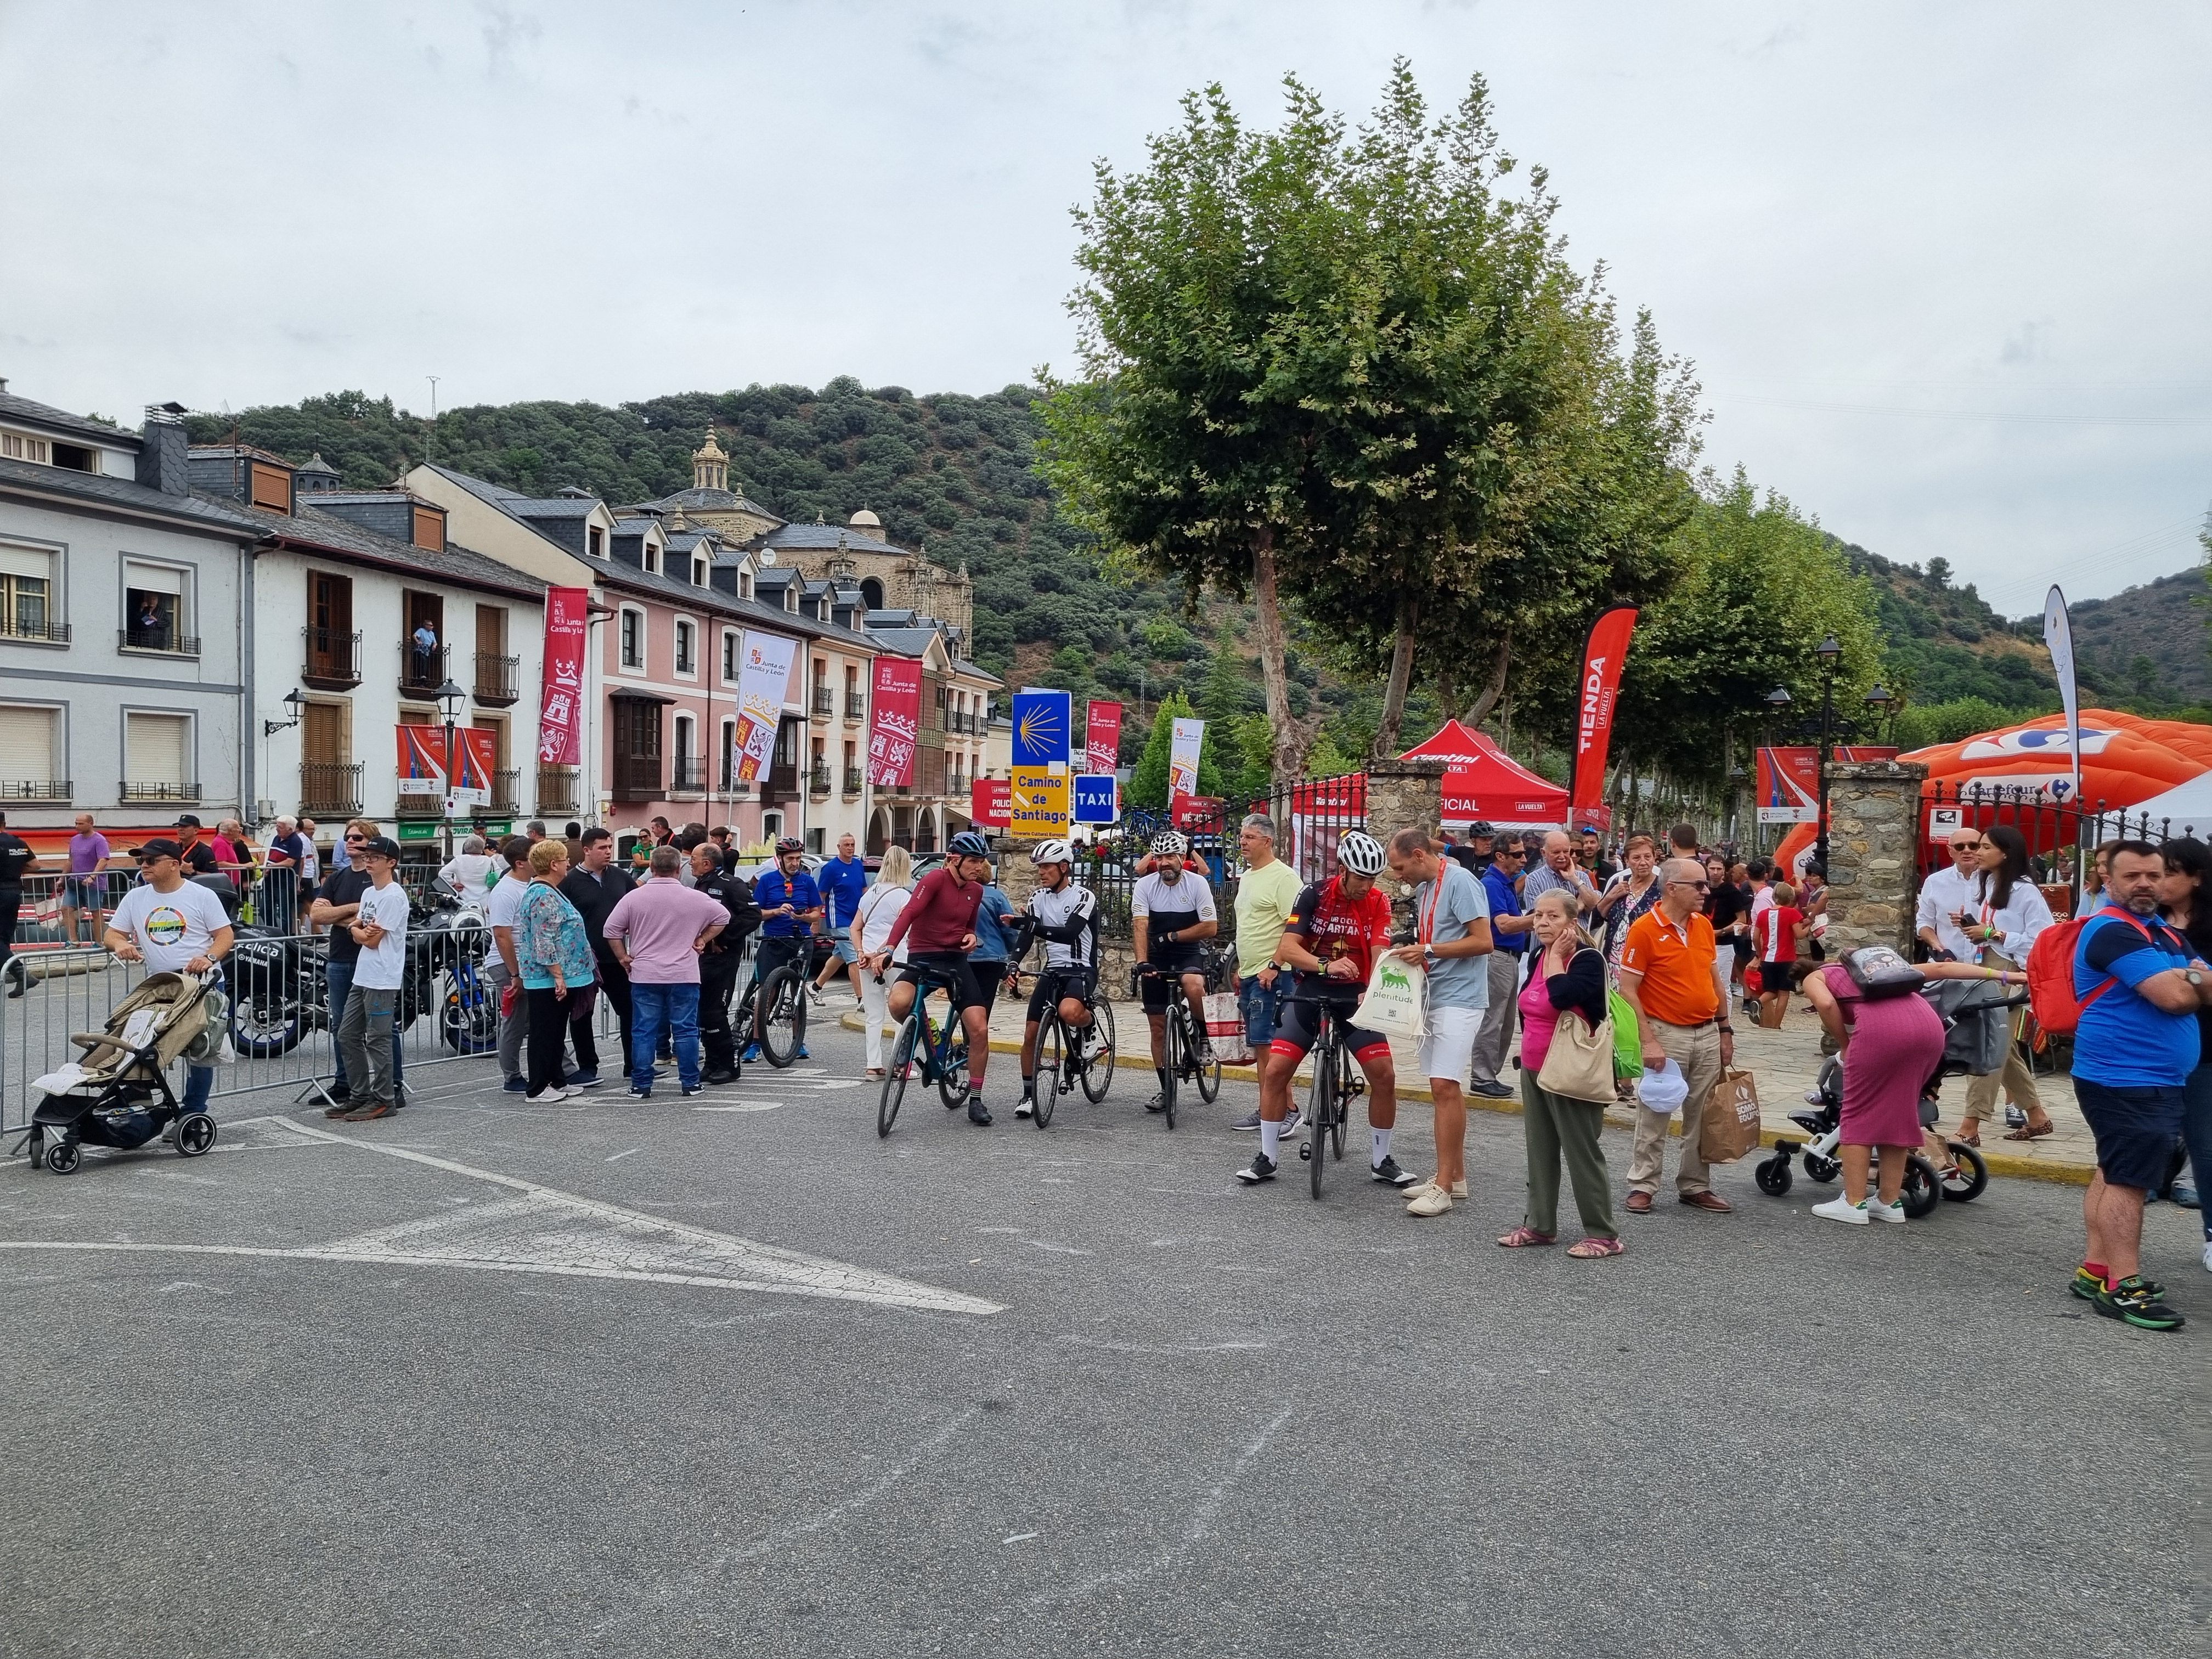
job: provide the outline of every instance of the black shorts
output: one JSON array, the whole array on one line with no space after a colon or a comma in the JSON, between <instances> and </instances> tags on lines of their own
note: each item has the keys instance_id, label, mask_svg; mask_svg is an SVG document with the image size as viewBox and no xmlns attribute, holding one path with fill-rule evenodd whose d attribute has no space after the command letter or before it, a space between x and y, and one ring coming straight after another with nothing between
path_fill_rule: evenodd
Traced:
<instances>
[{"instance_id":1,"label":"black shorts","mask_svg":"<svg viewBox=\"0 0 2212 1659\"><path fill-rule=\"evenodd\" d=\"M754 975L756 982L764 981L770 973L788 963L796 963L805 968L808 962L809 939L798 936L763 936L759 939L755 956Z\"/></svg>"},{"instance_id":2,"label":"black shorts","mask_svg":"<svg viewBox=\"0 0 2212 1659\"><path fill-rule=\"evenodd\" d=\"M1042 1023L1048 1011L1056 1006L1059 1002L1072 998L1089 1003L1095 983L1095 970L1089 967L1070 965L1047 968L1036 975L1025 1018L1030 1023Z\"/></svg>"},{"instance_id":3,"label":"black shorts","mask_svg":"<svg viewBox=\"0 0 2212 1659\"><path fill-rule=\"evenodd\" d=\"M971 1007L989 1007L977 981L975 967L967 957L958 952L910 953L908 961L896 982L921 985L932 984L945 987L955 1012ZM1002 969L1002 963L987 965Z\"/></svg>"},{"instance_id":4,"label":"black shorts","mask_svg":"<svg viewBox=\"0 0 2212 1659\"><path fill-rule=\"evenodd\" d=\"M2161 1190L2170 1179L2174 1145L2182 1130L2185 1115L2184 1085L2153 1087L2111 1087L2076 1074L2073 1078L2077 1104L2093 1132L2099 1169L2108 1184L2151 1192Z\"/></svg>"},{"instance_id":5,"label":"black shorts","mask_svg":"<svg viewBox=\"0 0 2212 1659\"><path fill-rule=\"evenodd\" d=\"M1148 1015L1162 1015L1167 1011L1171 987L1178 987L1181 977L1186 975L1203 975L1202 963L1194 953L1187 956L1156 957L1152 963L1155 973L1143 976L1140 981L1140 993L1144 1012Z\"/></svg>"},{"instance_id":6,"label":"black shorts","mask_svg":"<svg viewBox=\"0 0 2212 1659\"><path fill-rule=\"evenodd\" d=\"M1792 960L1761 962L1759 965L1762 993L1771 993L1791 988L1797 963Z\"/></svg>"},{"instance_id":7,"label":"black shorts","mask_svg":"<svg viewBox=\"0 0 2212 1659\"><path fill-rule=\"evenodd\" d=\"M1272 1052L1303 1060L1320 1038L1319 1018L1325 1014L1338 1024L1344 1046L1356 1059L1366 1060L1378 1053L1387 1057L1390 1052L1387 1036L1349 1024L1358 999L1332 1000L1321 1006L1302 996L1278 1000L1277 1022L1271 1044Z\"/></svg>"},{"instance_id":8,"label":"black shorts","mask_svg":"<svg viewBox=\"0 0 2212 1659\"><path fill-rule=\"evenodd\" d=\"M1753 942L1748 935L1730 935L1729 939L1729 947L1740 963L1747 964L1753 953L1754 946Z\"/></svg>"},{"instance_id":9,"label":"black shorts","mask_svg":"<svg viewBox=\"0 0 2212 1659\"><path fill-rule=\"evenodd\" d=\"M988 1014L995 1003L996 995L1007 971L1007 963L1002 960L969 963L969 970L977 988L979 1004Z\"/></svg>"}]
</instances>

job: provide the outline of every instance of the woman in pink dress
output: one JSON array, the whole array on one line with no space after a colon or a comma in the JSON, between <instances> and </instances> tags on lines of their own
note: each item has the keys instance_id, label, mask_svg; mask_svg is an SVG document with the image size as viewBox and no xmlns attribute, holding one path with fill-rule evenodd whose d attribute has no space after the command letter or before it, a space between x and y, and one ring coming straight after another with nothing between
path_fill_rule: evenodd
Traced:
<instances>
[{"instance_id":1,"label":"woman in pink dress","mask_svg":"<svg viewBox=\"0 0 2212 1659\"><path fill-rule=\"evenodd\" d=\"M1944 1023L1933 1006L1910 989L1870 999L1840 962L1825 964L1805 980L1802 988L1838 1047L1844 1066L1838 1149L1844 1191L1841 1196L1814 1207L1814 1214L1856 1225L1875 1219L1901 1223L1906 1218L1900 1194L1907 1159L1923 1144L1919 1102L1942 1060L1945 1045ZM1972 963L1932 962L1913 965L1921 978L1997 979L2008 983L2025 983L2026 975ZM1882 1150L1878 1192L1868 1192L1871 1150ZM1905 965L1892 953L1883 952L1901 970Z\"/></svg>"}]
</instances>

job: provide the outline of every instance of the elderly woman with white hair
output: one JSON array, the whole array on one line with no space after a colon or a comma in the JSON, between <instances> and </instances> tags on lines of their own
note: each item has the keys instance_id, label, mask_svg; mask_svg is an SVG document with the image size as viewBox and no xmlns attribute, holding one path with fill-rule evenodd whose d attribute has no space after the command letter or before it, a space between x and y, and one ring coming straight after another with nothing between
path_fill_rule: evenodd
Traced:
<instances>
[{"instance_id":1,"label":"elderly woman with white hair","mask_svg":"<svg viewBox=\"0 0 2212 1659\"><path fill-rule=\"evenodd\" d=\"M489 854L483 837L471 834L462 843L460 851L440 868L436 874L460 894L480 900L503 872L504 862Z\"/></svg>"},{"instance_id":2,"label":"elderly woman with white hair","mask_svg":"<svg viewBox=\"0 0 2212 1659\"><path fill-rule=\"evenodd\" d=\"M862 894L851 925L851 936L863 959L858 969L862 986L867 1077L879 1079L884 1073L884 1030L887 1015L888 988L879 974L868 967L866 959L882 951L897 919L913 896L912 858L905 848L893 845L884 853L877 879ZM903 941L893 957L894 963L903 964L907 957Z\"/></svg>"}]
</instances>

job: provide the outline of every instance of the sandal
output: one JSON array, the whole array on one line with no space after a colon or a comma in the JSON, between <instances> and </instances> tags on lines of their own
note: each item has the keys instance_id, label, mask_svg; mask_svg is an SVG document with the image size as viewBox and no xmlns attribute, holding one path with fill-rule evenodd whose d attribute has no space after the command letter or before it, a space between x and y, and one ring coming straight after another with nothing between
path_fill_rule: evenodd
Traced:
<instances>
[{"instance_id":1,"label":"sandal","mask_svg":"<svg viewBox=\"0 0 2212 1659\"><path fill-rule=\"evenodd\" d=\"M1626 1244L1618 1238L1604 1238L1593 1236L1585 1237L1567 1249L1566 1255L1576 1259L1596 1259L1614 1256L1625 1253Z\"/></svg>"},{"instance_id":2,"label":"sandal","mask_svg":"<svg viewBox=\"0 0 2212 1659\"><path fill-rule=\"evenodd\" d=\"M2033 1141L2055 1134L2056 1125L2047 1118L2039 1126L2032 1123L2019 1129L2009 1131L2002 1137L2006 1141L2021 1142ZM1978 1146L1978 1140L1966 1143Z\"/></svg>"},{"instance_id":3,"label":"sandal","mask_svg":"<svg viewBox=\"0 0 2212 1659\"><path fill-rule=\"evenodd\" d=\"M1978 1149L1982 1146L1978 1121L1976 1126L1970 1133L1965 1128L1951 1139L1957 1144Z\"/></svg>"},{"instance_id":4,"label":"sandal","mask_svg":"<svg viewBox=\"0 0 2212 1659\"><path fill-rule=\"evenodd\" d=\"M1510 1249L1551 1245L1555 1242L1555 1236L1545 1234L1524 1225L1498 1238L1496 1242L1500 1247Z\"/></svg>"}]
</instances>

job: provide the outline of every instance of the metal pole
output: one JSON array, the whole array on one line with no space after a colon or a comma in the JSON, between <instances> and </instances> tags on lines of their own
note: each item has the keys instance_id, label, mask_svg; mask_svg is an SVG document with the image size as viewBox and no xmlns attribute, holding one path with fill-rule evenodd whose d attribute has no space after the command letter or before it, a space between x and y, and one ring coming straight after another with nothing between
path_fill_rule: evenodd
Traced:
<instances>
[{"instance_id":1,"label":"metal pole","mask_svg":"<svg viewBox=\"0 0 2212 1659\"><path fill-rule=\"evenodd\" d=\"M1817 848L1817 858L1826 870L1829 856L1829 785L1827 769L1832 752L1832 734L1833 666L1832 662L1824 664L1820 738Z\"/></svg>"},{"instance_id":2,"label":"metal pole","mask_svg":"<svg viewBox=\"0 0 2212 1659\"><path fill-rule=\"evenodd\" d=\"M449 714L445 722L446 744L445 750L447 788L441 805L446 861L450 862L453 857L452 812L455 787L454 755L457 723Z\"/></svg>"}]
</instances>

